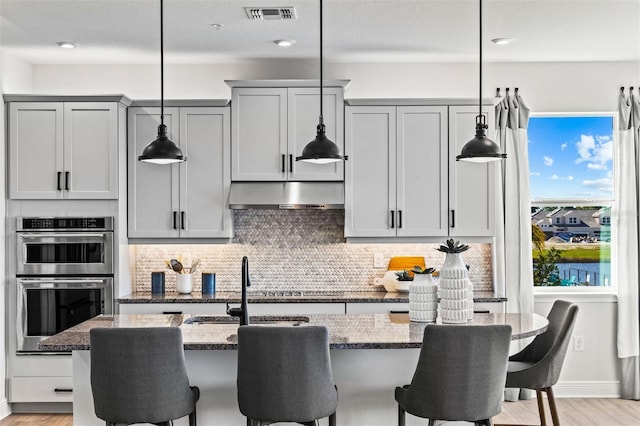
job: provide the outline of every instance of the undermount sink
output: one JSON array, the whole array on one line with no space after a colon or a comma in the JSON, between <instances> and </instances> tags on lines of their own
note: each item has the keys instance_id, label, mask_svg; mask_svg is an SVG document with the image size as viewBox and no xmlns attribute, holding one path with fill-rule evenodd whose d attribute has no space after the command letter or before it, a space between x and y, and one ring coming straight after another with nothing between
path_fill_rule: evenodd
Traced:
<instances>
[{"instance_id":1,"label":"undermount sink","mask_svg":"<svg viewBox=\"0 0 640 426\"><path fill-rule=\"evenodd\" d=\"M281 325L298 326L307 324L309 321L309 317L303 316L286 316L271 315L267 316L250 316L249 319L251 325ZM184 320L183 324L238 324L239 322L238 318L226 316L194 316Z\"/></svg>"}]
</instances>

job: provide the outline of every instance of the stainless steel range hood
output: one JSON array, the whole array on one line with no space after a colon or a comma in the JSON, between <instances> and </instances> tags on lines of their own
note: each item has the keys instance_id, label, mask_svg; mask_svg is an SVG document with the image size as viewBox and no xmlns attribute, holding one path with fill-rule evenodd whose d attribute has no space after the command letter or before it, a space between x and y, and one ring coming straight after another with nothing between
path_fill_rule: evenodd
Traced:
<instances>
[{"instance_id":1,"label":"stainless steel range hood","mask_svg":"<svg viewBox=\"0 0 640 426\"><path fill-rule=\"evenodd\" d=\"M232 182L229 200L229 208L234 209L344 209L344 182Z\"/></svg>"}]
</instances>

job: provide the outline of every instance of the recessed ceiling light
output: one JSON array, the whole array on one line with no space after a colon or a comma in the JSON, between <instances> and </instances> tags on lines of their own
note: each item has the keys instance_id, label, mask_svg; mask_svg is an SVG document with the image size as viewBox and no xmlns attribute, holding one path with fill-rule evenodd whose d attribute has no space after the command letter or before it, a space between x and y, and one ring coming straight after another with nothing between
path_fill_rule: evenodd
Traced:
<instances>
[{"instance_id":1,"label":"recessed ceiling light","mask_svg":"<svg viewBox=\"0 0 640 426\"><path fill-rule=\"evenodd\" d=\"M72 49L78 46L78 44L73 42L57 42L57 45L62 48L67 49Z\"/></svg>"},{"instance_id":2,"label":"recessed ceiling light","mask_svg":"<svg viewBox=\"0 0 640 426\"><path fill-rule=\"evenodd\" d=\"M496 38L491 40L492 42L493 43L497 45L507 45L514 41L514 39L512 38Z\"/></svg>"},{"instance_id":3,"label":"recessed ceiling light","mask_svg":"<svg viewBox=\"0 0 640 426\"><path fill-rule=\"evenodd\" d=\"M216 30L221 30L224 25L225 24L213 23L208 25L212 27Z\"/></svg>"},{"instance_id":4,"label":"recessed ceiling light","mask_svg":"<svg viewBox=\"0 0 640 426\"><path fill-rule=\"evenodd\" d=\"M283 39L281 40L274 40L274 43L281 47L290 47L297 42L294 40L287 39Z\"/></svg>"}]
</instances>

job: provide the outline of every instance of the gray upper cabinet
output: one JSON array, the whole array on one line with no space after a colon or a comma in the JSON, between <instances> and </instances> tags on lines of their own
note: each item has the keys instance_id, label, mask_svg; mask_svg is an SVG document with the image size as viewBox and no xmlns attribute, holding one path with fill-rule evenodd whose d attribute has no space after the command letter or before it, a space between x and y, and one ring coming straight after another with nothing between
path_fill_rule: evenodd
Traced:
<instances>
[{"instance_id":1,"label":"gray upper cabinet","mask_svg":"<svg viewBox=\"0 0 640 426\"><path fill-rule=\"evenodd\" d=\"M344 167L342 162L321 165L295 161L295 157L300 155L306 144L315 138L320 108L319 101L319 89L315 87L246 87L252 82L246 82L239 87L232 86L232 181L339 181L344 179ZM327 136L339 146L343 148L343 87L325 87L323 91L323 113Z\"/></svg>"},{"instance_id":2,"label":"gray upper cabinet","mask_svg":"<svg viewBox=\"0 0 640 426\"><path fill-rule=\"evenodd\" d=\"M120 139L124 140L124 125L126 117L126 106L118 102L9 102L9 197L13 199L118 199L118 145Z\"/></svg>"},{"instance_id":3,"label":"gray upper cabinet","mask_svg":"<svg viewBox=\"0 0 640 426\"><path fill-rule=\"evenodd\" d=\"M456 161L455 156L459 154L462 148L475 134L475 123L478 112L478 106L449 106L449 122L450 146L454 151L450 153L449 162L449 182L450 236L493 236L495 232L495 225L496 193L495 189L499 162L479 163ZM488 136L493 139L495 134L495 126L494 111L492 106L488 106L486 111L489 128L487 132Z\"/></svg>"},{"instance_id":4,"label":"gray upper cabinet","mask_svg":"<svg viewBox=\"0 0 640 426\"><path fill-rule=\"evenodd\" d=\"M349 156L346 166L345 191L345 237L422 237L447 235L447 107L438 106L347 106L345 114L345 134L346 152Z\"/></svg>"},{"instance_id":5,"label":"gray upper cabinet","mask_svg":"<svg viewBox=\"0 0 640 426\"><path fill-rule=\"evenodd\" d=\"M165 107L164 121L167 126L169 138L180 147L187 158L186 162L169 165L158 165L136 161L146 145L155 139L160 121L160 107L129 107L129 150L128 154L129 176L129 238L230 238L232 234L231 212L226 206L230 185L229 156L230 132L230 115L228 107Z\"/></svg>"},{"instance_id":6,"label":"gray upper cabinet","mask_svg":"<svg viewBox=\"0 0 640 426\"><path fill-rule=\"evenodd\" d=\"M412 105L408 102L393 104L393 100L373 100L369 106L363 101L354 102L345 108L345 153L350 157L346 163L345 182L345 237L403 237L494 236L496 165L492 163L477 164L454 161L465 143L473 137L477 107L440 104ZM493 124L492 110L487 123ZM488 134L493 135L491 127Z\"/></svg>"}]
</instances>

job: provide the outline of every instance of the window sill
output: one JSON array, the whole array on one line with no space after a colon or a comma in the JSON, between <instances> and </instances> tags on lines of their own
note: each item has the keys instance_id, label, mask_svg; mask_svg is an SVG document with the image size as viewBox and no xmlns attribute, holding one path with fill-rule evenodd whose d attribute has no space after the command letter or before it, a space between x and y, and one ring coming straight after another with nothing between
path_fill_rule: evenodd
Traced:
<instances>
[{"instance_id":1,"label":"window sill","mask_svg":"<svg viewBox=\"0 0 640 426\"><path fill-rule=\"evenodd\" d=\"M557 299L564 299L577 302L598 303L617 303L617 289L604 287L600 288L588 288L572 287L568 288L559 286L557 287L534 287L534 302L551 302Z\"/></svg>"}]
</instances>

